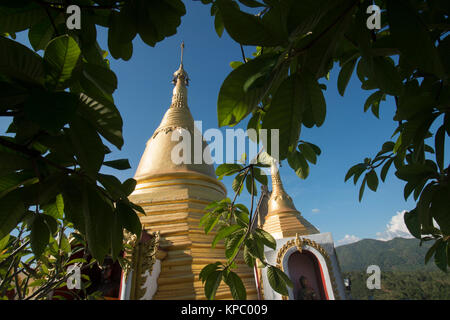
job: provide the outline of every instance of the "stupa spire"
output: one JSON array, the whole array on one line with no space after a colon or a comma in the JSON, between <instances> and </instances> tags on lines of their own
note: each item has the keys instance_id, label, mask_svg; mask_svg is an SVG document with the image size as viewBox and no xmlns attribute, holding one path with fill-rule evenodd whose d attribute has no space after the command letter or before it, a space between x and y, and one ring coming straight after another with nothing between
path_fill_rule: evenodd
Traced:
<instances>
[{"instance_id":1,"label":"stupa spire","mask_svg":"<svg viewBox=\"0 0 450 320\"><path fill-rule=\"evenodd\" d=\"M268 212L263 225L264 230L272 234L273 237L277 239L289 236L301 235L319 233L319 231L311 224L306 220L296 208L291 197L286 192L281 181L279 170L276 160L273 160L271 166L272 192L268 202Z\"/></svg>"},{"instance_id":2,"label":"stupa spire","mask_svg":"<svg viewBox=\"0 0 450 320\"><path fill-rule=\"evenodd\" d=\"M184 42L182 42L181 47L181 60L179 69L173 74L173 79L172 81L175 86L173 90L173 95L172 100L171 107L180 108L187 108L187 87L189 83L189 78L187 73L184 69L183 62L184 46Z\"/></svg>"}]
</instances>

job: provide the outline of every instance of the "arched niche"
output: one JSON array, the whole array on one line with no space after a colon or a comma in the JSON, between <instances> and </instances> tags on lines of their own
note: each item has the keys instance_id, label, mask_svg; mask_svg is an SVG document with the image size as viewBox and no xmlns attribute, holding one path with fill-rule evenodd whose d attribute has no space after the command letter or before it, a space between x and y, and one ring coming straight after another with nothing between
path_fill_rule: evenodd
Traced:
<instances>
[{"instance_id":1,"label":"arched niche","mask_svg":"<svg viewBox=\"0 0 450 320\"><path fill-rule=\"evenodd\" d=\"M310 268L315 271L307 273L316 283L315 287L321 299L331 300L340 299L337 289L336 283L334 278L333 269L328 255L324 248L312 240L304 238L304 239L297 237L297 238L289 241L278 251L277 260L278 267L282 269L290 278L294 284L298 281L298 274L302 274L306 271L304 270L291 269L300 266L294 261L302 259L305 267ZM292 288L288 288L289 297L285 296L281 297L284 299L294 300L296 297L296 293L297 285ZM299 259L297 254L306 255Z\"/></svg>"}]
</instances>

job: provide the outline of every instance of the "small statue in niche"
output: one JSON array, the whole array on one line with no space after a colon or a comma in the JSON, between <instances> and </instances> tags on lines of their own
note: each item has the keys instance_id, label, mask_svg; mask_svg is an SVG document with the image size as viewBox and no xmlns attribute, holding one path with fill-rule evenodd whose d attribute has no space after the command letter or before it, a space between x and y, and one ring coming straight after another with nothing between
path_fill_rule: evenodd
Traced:
<instances>
[{"instance_id":1,"label":"small statue in niche","mask_svg":"<svg viewBox=\"0 0 450 320\"><path fill-rule=\"evenodd\" d=\"M306 277L302 275L299 279L300 287L298 291L297 290L297 295L296 300L318 300L318 298L313 288L310 287L307 277Z\"/></svg>"}]
</instances>

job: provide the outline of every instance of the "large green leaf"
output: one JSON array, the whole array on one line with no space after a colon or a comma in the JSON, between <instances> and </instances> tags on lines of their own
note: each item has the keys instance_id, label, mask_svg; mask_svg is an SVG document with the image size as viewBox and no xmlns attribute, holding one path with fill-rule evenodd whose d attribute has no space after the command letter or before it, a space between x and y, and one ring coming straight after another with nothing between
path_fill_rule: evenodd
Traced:
<instances>
[{"instance_id":1,"label":"large green leaf","mask_svg":"<svg viewBox=\"0 0 450 320\"><path fill-rule=\"evenodd\" d=\"M53 39L48 45L44 54L44 60L47 71L50 78L48 80L51 86L60 86L72 76L72 72L77 64L81 51L76 41L71 37L67 35L63 35Z\"/></svg>"},{"instance_id":2,"label":"large green leaf","mask_svg":"<svg viewBox=\"0 0 450 320\"><path fill-rule=\"evenodd\" d=\"M0 73L8 76L14 79L18 79L23 81L36 83L40 84L43 83L44 69L41 57L25 46L15 41L0 36Z\"/></svg>"},{"instance_id":3,"label":"large green leaf","mask_svg":"<svg viewBox=\"0 0 450 320\"><path fill-rule=\"evenodd\" d=\"M379 88L385 93L397 96L401 94L402 90L402 82L400 76L391 59L384 57L373 57L373 71L374 79Z\"/></svg>"},{"instance_id":4,"label":"large green leaf","mask_svg":"<svg viewBox=\"0 0 450 320\"><path fill-rule=\"evenodd\" d=\"M124 143L122 133L123 120L120 114L116 107L111 103L100 103L87 96L84 94L80 94L80 98L79 113L97 129L102 136L118 148L121 149ZM113 161L109 161L110 165L114 165Z\"/></svg>"},{"instance_id":5,"label":"large green leaf","mask_svg":"<svg viewBox=\"0 0 450 320\"><path fill-rule=\"evenodd\" d=\"M35 51L44 50L49 42L51 41L55 33L55 30L53 26L51 21L48 16L47 16L38 23L31 25L28 34L28 38L32 46ZM55 13L57 14L52 15L53 22L56 25L63 23L65 23L65 16L60 12Z\"/></svg>"},{"instance_id":6,"label":"large green leaf","mask_svg":"<svg viewBox=\"0 0 450 320\"><path fill-rule=\"evenodd\" d=\"M211 272L206 279L204 289L206 297L210 300L214 299L218 288L222 280L222 271L220 271L216 270L216 271Z\"/></svg>"},{"instance_id":7,"label":"large green leaf","mask_svg":"<svg viewBox=\"0 0 450 320\"><path fill-rule=\"evenodd\" d=\"M218 118L219 126L234 125L243 119L255 108L266 92L264 87L257 87L249 88L246 92L243 87L251 77L261 73L263 69L266 75L269 74L276 62L277 56L273 54L267 54L256 58L240 66L231 72L224 81L221 87L218 98Z\"/></svg>"},{"instance_id":8,"label":"large green leaf","mask_svg":"<svg viewBox=\"0 0 450 320\"><path fill-rule=\"evenodd\" d=\"M287 286L293 287L293 285L291 281L285 273L279 269L273 266L269 266L267 270L267 275L271 288L280 294L288 297L289 292L288 294Z\"/></svg>"},{"instance_id":9,"label":"large green leaf","mask_svg":"<svg viewBox=\"0 0 450 320\"><path fill-rule=\"evenodd\" d=\"M38 214L34 217L32 225L30 239L31 237L31 246L32 250L36 257L40 257L44 251L49 242L50 236L50 231L48 226L43 217L43 215Z\"/></svg>"},{"instance_id":10,"label":"large green leaf","mask_svg":"<svg viewBox=\"0 0 450 320\"><path fill-rule=\"evenodd\" d=\"M350 61L349 61L343 65L339 74L338 79L338 90L341 96L344 96L344 93L352 74L355 67L355 65L357 60L356 58Z\"/></svg>"},{"instance_id":11,"label":"large green leaf","mask_svg":"<svg viewBox=\"0 0 450 320\"><path fill-rule=\"evenodd\" d=\"M78 98L76 95L66 92L49 92L40 90L38 91L34 91L27 100L24 105L24 110L27 117L42 128L55 133L59 131L65 124L69 123L74 115L78 105Z\"/></svg>"},{"instance_id":12,"label":"large green leaf","mask_svg":"<svg viewBox=\"0 0 450 320\"><path fill-rule=\"evenodd\" d=\"M70 124L70 129L68 130L70 139L73 145L76 156L81 168L85 170L91 177L96 177L97 174L103 162L105 154L104 146L100 137L92 125L79 117L75 117Z\"/></svg>"},{"instance_id":13,"label":"large green leaf","mask_svg":"<svg viewBox=\"0 0 450 320\"><path fill-rule=\"evenodd\" d=\"M82 209L85 225L85 230L88 242L88 247L94 258L102 263L105 256L110 252L112 232L113 232L112 226L114 215L112 203L101 194L97 186L87 182L82 183Z\"/></svg>"},{"instance_id":14,"label":"large green leaf","mask_svg":"<svg viewBox=\"0 0 450 320\"><path fill-rule=\"evenodd\" d=\"M302 120L303 105L302 100L303 95L302 92L305 88L301 86L301 79L297 74L293 74L283 81L274 95L269 109L263 119L262 128L270 130L275 129L279 129L279 154L281 160L286 158L290 149L295 148L299 137ZM270 132L269 130L268 137Z\"/></svg>"},{"instance_id":15,"label":"large green leaf","mask_svg":"<svg viewBox=\"0 0 450 320\"><path fill-rule=\"evenodd\" d=\"M0 198L0 239L4 238L7 235L13 230L22 218L25 213L26 209L23 202L22 195L22 190L18 189L11 192Z\"/></svg>"},{"instance_id":16,"label":"large green leaf","mask_svg":"<svg viewBox=\"0 0 450 320\"><path fill-rule=\"evenodd\" d=\"M288 159L288 163L291 168L295 170L296 174L302 179L306 179L308 177L309 173L309 166L305 158L301 153L296 150L293 152L289 153L287 159Z\"/></svg>"},{"instance_id":17,"label":"large green leaf","mask_svg":"<svg viewBox=\"0 0 450 320\"><path fill-rule=\"evenodd\" d=\"M216 246L217 242L229 236L241 228L242 227L236 224L233 224L233 225L226 227L220 230L216 235L213 240L212 245L213 249Z\"/></svg>"},{"instance_id":18,"label":"large green leaf","mask_svg":"<svg viewBox=\"0 0 450 320\"><path fill-rule=\"evenodd\" d=\"M233 299L238 300L245 300L247 296L246 293L246 289L241 279L235 272L229 271L223 276L225 282L229 287L233 297Z\"/></svg>"},{"instance_id":19,"label":"large green leaf","mask_svg":"<svg viewBox=\"0 0 450 320\"><path fill-rule=\"evenodd\" d=\"M117 204L117 210L119 217L120 220L123 226L129 231L135 234L139 240L140 236L142 227L139 218L137 214L127 203L123 201L119 201Z\"/></svg>"},{"instance_id":20,"label":"large green leaf","mask_svg":"<svg viewBox=\"0 0 450 320\"><path fill-rule=\"evenodd\" d=\"M444 69L437 50L431 37L431 33L423 21L416 9L412 7L412 2L404 0L387 0L387 15L391 34L394 42L399 48L402 54L402 58L406 59L410 65L419 67L421 70L435 74L443 79L443 73Z\"/></svg>"},{"instance_id":21,"label":"large green leaf","mask_svg":"<svg viewBox=\"0 0 450 320\"><path fill-rule=\"evenodd\" d=\"M25 30L41 20L46 14L45 10L37 3L31 1L27 4L22 3L18 6L14 7L14 6L9 7L3 3L0 7L0 33L14 33ZM16 2L17 0L13 1Z\"/></svg>"},{"instance_id":22,"label":"large green leaf","mask_svg":"<svg viewBox=\"0 0 450 320\"><path fill-rule=\"evenodd\" d=\"M235 41L244 45L274 46L281 45L287 42L287 38L283 38L279 37L279 34L275 33L273 26L267 23L263 23L262 19L251 14L240 11L232 1L222 0L218 0L217 3L219 11L222 16L223 22L228 33Z\"/></svg>"}]
</instances>

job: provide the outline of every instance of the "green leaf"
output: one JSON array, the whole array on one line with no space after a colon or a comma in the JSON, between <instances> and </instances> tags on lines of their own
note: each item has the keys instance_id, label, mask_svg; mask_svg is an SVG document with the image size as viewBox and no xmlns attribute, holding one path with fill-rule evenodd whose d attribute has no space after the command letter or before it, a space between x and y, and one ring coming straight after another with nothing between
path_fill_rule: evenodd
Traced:
<instances>
[{"instance_id":1,"label":"green leaf","mask_svg":"<svg viewBox=\"0 0 450 320\"><path fill-rule=\"evenodd\" d=\"M323 95L322 89L320 87L318 83L309 73L305 73L303 76L305 83L306 93L306 97L305 103L309 104L309 106L312 111L314 121L317 127L320 127L323 123L325 119L326 113L326 104L325 99Z\"/></svg>"},{"instance_id":2,"label":"green leaf","mask_svg":"<svg viewBox=\"0 0 450 320\"><path fill-rule=\"evenodd\" d=\"M17 2L20 4L17 6L10 6L3 2L0 8L0 33L15 33L27 29L31 26L39 22L46 14L42 7L39 4L30 2L26 3L21 3L16 0L13 2Z\"/></svg>"},{"instance_id":3,"label":"green leaf","mask_svg":"<svg viewBox=\"0 0 450 320\"><path fill-rule=\"evenodd\" d=\"M271 234L261 229L255 229L254 234L259 240L267 246L273 249L274 250L276 250L276 241Z\"/></svg>"},{"instance_id":4,"label":"green leaf","mask_svg":"<svg viewBox=\"0 0 450 320\"><path fill-rule=\"evenodd\" d=\"M246 289L241 279L235 272L229 271L228 272L223 274L224 281L229 287L234 300L245 300L247 296L246 295Z\"/></svg>"},{"instance_id":5,"label":"green leaf","mask_svg":"<svg viewBox=\"0 0 450 320\"><path fill-rule=\"evenodd\" d=\"M296 151L293 152L288 154L288 163L292 169L294 169L296 174L302 179L306 179L308 177L309 173L309 166L305 158L300 152Z\"/></svg>"},{"instance_id":6,"label":"green leaf","mask_svg":"<svg viewBox=\"0 0 450 320\"><path fill-rule=\"evenodd\" d=\"M21 199L22 190L18 189L10 192L1 198L0 199L0 239L4 238L7 235L15 228L22 218L26 211L22 198Z\"/></svg>"},{"instance_id":7,"label":"green leaf","mask_svg":"<svg viewBox=\"0 0 450 320\"><path fill-rule=\"evenodd\" d=\"M286 158L288 153L289 149L294 147L298 141L302 120L302 114L303 110L302 103L302 92L305 88L301 86L301 79L297 74L293 74L283 81L275 93L269 108L263 119L262 127L269 130L278 129L279 131L279 154L281 160Z\"/></svg>"},{"instance_id":8,"label":"green leaf","mask_svg":"<svg viewBox=\"0 0 450 320\"><path fill-rule=\"evenodd\" d=\"M212 242L212 248L214 248L216 246L217 242L229 236L233 233L241 228L242 227L236 224L235 224L230 226L229 226L222 229L217 233Z\"/></svg>"},{"instance_id":9,"label":"green leaf","mask_svg":"<svg viewBox=\"0 0 450 320\"><path fill-rule=\"evenodd\" d=\"M221 263L219 262L215 262L217 263L212 263L207 265L204 267L203 268L199 274L199 278L203 281L201 282L204 283L209 275L214 271L216 271L218 267Z\"/></svg>"},{"instance_id":10,"label":"green leaf","mask_svg":"<svg viewBox=\"0 0 450 320\"><path fill-rule=\"evenodd\" d=\"M3 253L4 248L5 249L9 242L10 236L9 234L7 235L1 239L0 240L0 255L4 254Z\"/></svg>"},{"instance_id":11,"label":"green leaf","mask_svg":"<svg viewBox=\"0 0 450 320\"><path fill-rule=\"evenodd\" d=\"M245 231L244 229L240 229L233 234L232 237L227 240L226 245L226 249L225 254L228 259L234 257L237 253L241 244L244 239L245 235Z\"/></svg>"},{"instance_id":12,"label":"green leaf","mask_svg":"<svg viewBox=\"0 0 450 320\"><path fill-rule=\"evenodd\" d=\"M267 275L271 288L280 294L286 296L288 296L288 291L287 286L292 287L293 287L293 285L291 281L287 275L284 272L277 268L273 266L269 266L267 270Z\"/></svg>"},{"instance_id":13,"label":"green leaf","mask_svg":"<svg viewBox=\"0 0 450 320\"><path fill-rule=\"evenodd\" d=\"M98 179L100 182L106 189L112 197L114 200L118 200L122 198L126 198L127 196L124 191L122 187L122 184L119 179L114 176L110 175L103 174L99 174Z\"/></svg>"},{"instance_id":14,"label":"green leaf","mask_svg":"<svg viewBox=\"0 0 450 320\"><path fill-rule=\"evenodd\" d=\"M277 55L273 54L264 54L240 66L231 72L224 81L221 87L218 98L218 120L219 126L223 126L228 125L233 126L246 117L257 105L265 93L265 87L259 87L255 86L245 91L244 86L249 79L256 74L260 74L264 70L268 76L277 60Z\"/></svg>"},{"instance_id":15,"label":"green leaf","mask_svg":"<svg viewBox=\"0 0 450 320\"><path fill-rule=\"evenodd\" d=\"M242 192L244 183L243 182L243 178L244 180L245 176L242 172L235 177L235 178L232 183L232 187L233 191L239 194Z\"/></svg>"},{"instance_id":16,"label":"green leaf","mask_svg":"<svg viewBox=\"0 0 450 320\"><path fill-rule=\"evenodd\" d=\"M437 267L439 267L442 271L447 272L447 264L448 266L447 257L447 243L443 241L437 245L437 246L435 251L434 260Z\"/></svg>"},{"instance_id":17,"label":"green leaf","mask_svg":"<svg viewBox=\"0 0 450 320\"><path fill-rule=\"evenodd\" d=\"M222 17L219 11L215 15L214 25L215 29L216 32L219 37L221 37L223 33L224 29L224 25Z\"/></svg>"},{"instance_id":18,"label":"green leaf","mask_svg":"<svg viewBox=\"0 0 450 320\"><path fill-rule=\"evenodd\" d=\"M401 94L403 85L400 76L391 59L384 57L373 57L373 69L374 79L381 90L386 93L397 96Z\"/></svg>"},{"instance_id":19,"label":"green leaf","mask_svg":"<svg viewBox=\"0 0 450 320\"><path fill-rule=\"evenodd\" d=\"M385 100L385 95L380 91L376 91L368 97L365 103L364 108L364 112L366 112L370 107L371 109L373 114L378 118L379 118L379 109L381 100Z\"/></svg>"},{"instance_id":20,"label":"green leaf","mask_svg":"<svg viewBox=\"0 0 450 320\"><path fill-rule=\"evenodd\" d=\"M243 254L244 260L247 265L251 268L253 268L255 264L255 259L251 253L249 248L246 244L244 247Z\"/></svg>"},{"instance_id":21,"label":"green leaf","mask_svg":"<svg viewBox=\"0 0 450 320\"><path fill-rule=\"evenodd\" d=\"M13 79L16 79L37 84L42 84L44 80L44 69L41 57L37 54L25 46L15 41L0 36L0 73L9 76ZM0 21L2 21L1 17Z\"/></svg>"},{"instance_id":22,"label":"green leaf","mask_svg":"<svg viewBox=\"0 0 450 320\"><path fill-rule=\"evenodd\" d=\"M120 253L123 248L123 227L118 213L117 211L114 215L112 223L111 242L111 251L112 259L114 260L118 257Z\"/></svg>"},{"instance_id":23,"label":"green leaf","mask_svg":"<svg viewBox=\"0 0 450 320\"><path fill-rule=\"evenodd\" d=\"M44 55L44 60L45 66L50 77L49 81L52 86L60 86L64 82L71 78L74 69L78 61L81 51L76 41L71 37L67 35L62 35L51 40L46 48Z\"/></svg>"},{"instance_id":24,"label":"green leaf","mask_svg":"<svg viewBox=\"0 0 450 320\"><path fill-rule=\"evenodd\" d=\"M102 104L83 94L80 94L80 101L79 110L85 119L87 119L98 131L103 137L118 148L121 149L124 143L122 133L123 120L120 114L116 107L112 103L106 102ZM126 167L124 160L118 160L123 162L119 163L121 167ZM114 163L114 161L106 161L109 163Z\"/></svg>"},{"instance_id":25,"label":"green leaf","mask_svg":"<svg viewBox=\"0 0 450 320\"><path fill-rule=\"evenodd\" d=\"M252 179L251 174L247 175L245 183L246 185L247 191L248 191L250 195L256 196L257 195L257 191L255 179ZM252 189L252 184L253 186L253 191ZM253 195L252 193L253 192Z\"/></svg>"},{"instance_id":26,"label":"green leaf","mask_svg":"<svg viewBox=\"0 0 450 320\"><path fill-rule=\"evenodd\" d=\"M344 64L341 69L339 73L338 80L338 90L341 96L344 96L344 93L352 74L355 67L355 65L357 60L356 58L354 59L349 61Z\"/></svg>"},{"instance_id":27,"label":"green leaf","mask_svg":"<svg viewBox=\"0 0 450 320\"><path fill-rule=\"evenodd\" d=\"M378 186L378 178L376 173L373 169L366 174L367 180L367 184L369 188L373 191L376 191Z\"/></svg>"},{"instance_id":28,"label":"green leaf","mask_svg":"<svg viewBox=\"0 0 450 320\"><path fill-rule=\"evenodd\" d=\"M117 211L122 225L129 231L135 234L139 240L141 232L142 228L139 218L135 211L128 205L123 201L119 201L117 204Z\"/></svg>"},{"instance_id":29,"label":"green leaf","mask_svg":"<svg viewBox=\"0 0 450 320\"><path fill-rule=\"evenodd\" d=\"M443 124L437 131L435 137L435 146L436 154L435 152L436 157L436 161L441 172L445 171L444 170L444 156L445 136L445 129Z\"/></svg>"},{"instance_id":30,"label":"green leaf","mask_svg":"<svg viewBox=\"0 0 450 320\"><path fill-rule=\"evenodd\" d=\"M99 65L88 63L83 64L83 75L95 85L99 89L106 95L111 95L117 88L117 78L114 72L107 68Z\"/></svg>"},{"instance_id":31,"label":"green leaf","mask_svg":"<svg viewBox=\"0 0 450 320\"><path fill-rule=\"evenodd\" d=\"M79 103L76 95L66 92L49 92L40 90L38 91L34 91L27 100L24 105L24 112L29 119L44 129L56 134L65 125L70 122L74 115Z\"/></svg>"},{"instance_id":32,"label":"green leaf","mask_svg":"<svg viewBox=\"0 0 450 320\"><path fill-rule=\"evenodd\" d=\"M137 182L137 181L132 178L130 178L123 182L122 187L123 190L126 196L129 196L135 189Z\"/></svg>"},{"instance_id":33,"label":"green leaf","mask_svg":"<svg viewBox=\"0 0 450 320\"><path fill-rule=\"evenodd\" d=\"M311 163L316 164L317 160L316 154L313 148L308 144L300 144L298 147L300 151L305 158L307 160Z\"/></svg>"},{"instance_id":34,"label":"green leaf","mask_svg":"<svg viewBox=\"0 0 450 320\"><path fill-rule=\"evenodd\" d=\"M346 174L344 181L346 181L352 177L353 176L359 173L360 174L365 170L366 166L365 164L360 163L351 167Z\"/></svg>"},{"instance_id":35,"label":"green leaf","mask_svg":"<svg viewBox=\"0 0 450 320\"><path fill-rule=\"evenodd\" d=\"M427 72L436 74L443 79L444 75L444 69L434 42L431 37L432 33L428 29L429 27L423 22L423 18L420 10L416 10L409 1L403 0L391 0L386 2L387 6L387 15L389 23L392 40L400 50L402 54L401 57L405 59L411 65Z\"/></svg>"},{"instance_id":36,"label":"green leaf","mask_svg":"<svg viewBox=\"0 0 450 320\"><path fill-rule=\"evenodd\" d=\"M436 249L440 242L442 242L442 238L437 240L436 240L434 244L430 247L425 256L425 264L427 264L432 256L433 256L436 250Z\"/></svg>"},{"instance_id":37,"label":"green leaf","mask_svg":"<svg viewBox=\"0 0 450 320\"><path fill-rule=\"evenodd\" d=\"M240 171L243 168L242 165L238 164L233 164L226 163L222 164L217 167L215 172L216 174L219 178L220 179L224 176L228 176Z\"/></svg>"},{"instance_id":38,"label":"green leaf","mask_svg":"<svg viewBox=\"0 0 450 320\"><path fill-rule=\"evenodd\" d=\"M31 240L31 246L32 250L36 257L40 257L49 243L50 235L50 231L44 219L41 215L36 215L32 225L30 238Z\"/></svg>"},{"instance_id":39,"label":"green leaf","mask_svg":"<svg viewBox=\"0 0 450 320\"><path fill-rule=\"evenodd\" d=\"M367 174L364 178L360 187L359 196L359 202L361 202L365 188L365 186L367 179Z\"/></svg>"},{"instance_id":40,"label":"green leaf","mask_svg":"<svg viewBox=\"0 0 450 320\"><path fill-rule=\"evenodd\" d=\"M206 279L204 289L206 297L210 300L214 300L217 290L221 282L222 278L222 271L216 271L218 270L211 272Z\"/></svg>"},{"instance_id":41,"label":"green leaf","mask_svg":"<svg viewBox=\"0 0 450 320\"><path fill-rule=\"evenodd\" d=\"M417 209L414 209L408 212L405 212L404 217L404 221L410 233L415 237L419 239L421 238L421 230Z\"/></svg>"},{"instance_id":42,"label":"green leaf","mask_svg":"<svg viewBox=\"0 0 450 320\"><path fill-rule=\"evenodd\" d=\"M28 38L32 46L35 51L44 50L53 37L55 32L55 30L50 19L46 17L37 23L32 25L31 26L28 33ZM60 11L56 14L52 14L52 18L55 25L65 22L64 20L64 16Z\"/></svg>"},{"instance_id":43,"label":"green leaf","mask_svg":"<svg viewBox=\"0 0 450 320\"><path fill-rule=\"evenodd\" d=\"M235 6L233 2L225 0L218 0L216 3L222 16L223 22L228 33L232 39L241 44L246 45L271 46L270 47L284 44L288 40L285 38L280 38L278 34L274 32L273 28L266 24L258 17L241 11Z\"/></svg>"},{"instance_id":44,"label":"green leaf","mask_svg":"<svg viewBox=\"0 0 450 320\"><path fill-rule=\"evenodd\" d=\"M105 161L103 164L107 166L111 167L115 169L122 170L126 170L131 168L130 164L128 159L117 159L119 160Z\"/></svg>"},{"instance_id":45,"label":"green leaf","mask_svg":"<svg viewBox=\"0 0 450 320\"><path fill-rule=\"evenodd\" d=\"M78 117L75 117L70 125L69 134L70 139L73 145L76 156L81 168L85 170L90 176L95 178L103 162L105 154L104 146L101 139L94 128L89 123Z\"/></svg>"},{"instance_id":46,"label":"green leaf","mask_svg":"<svg viewBox=\"0 0 450 320\"><path fill-rule=\"evenodd\" d=\"M383 166L380 172L380 177L383 182L384 182L389 169L392 163L395 159L396 158L392 158L388 160L387 160L385 164Z\"/></svg>"},{"instance_id":47,"label":"green leaf","mask_svg":"<svg viewBox=\"0 0 450 320\"><path fill-rule=\"evenodd\" d=\"M105 256L110 252L113 217L114 210L111 202L101 194L97 186L84 181L81 183L82 189L82 198L81 202L83 215L85 226L85 233L87 237L88 247L94 258L102 263Z\"/></svg>"},{"instance_id":48,"label":"green leaf","mask_svg":"<svg viewBox=\"0 0 450 320\"><path fill-rule=\"evenodd\" d=\"M62 219L64 214L64 203L63 198L61 194L57 194L55 202L42 206L44 213L56 219Z\"/></svg>"}]
</instances>

